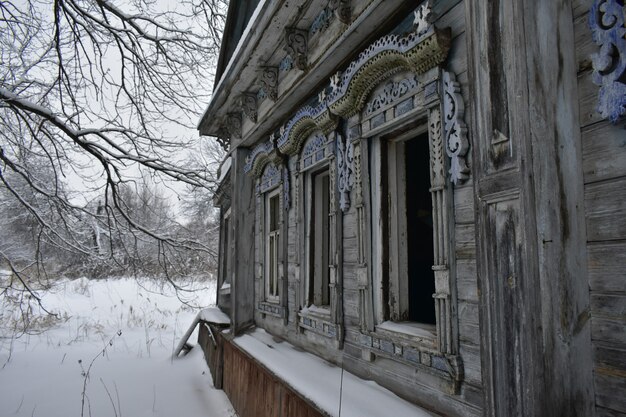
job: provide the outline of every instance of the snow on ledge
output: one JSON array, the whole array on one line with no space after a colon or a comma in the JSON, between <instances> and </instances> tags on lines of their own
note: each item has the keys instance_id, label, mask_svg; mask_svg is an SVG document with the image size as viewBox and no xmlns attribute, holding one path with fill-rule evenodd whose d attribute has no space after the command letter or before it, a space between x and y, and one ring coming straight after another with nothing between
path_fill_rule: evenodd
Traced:
<instances>
[{"instance_id":1,"label":"snow on ledge","mask_svg":"<svg viewBox=\"0 0 626 417\"><path fill-rule=\"evenodd\" d=\"M221 325L226 325L230 324L230 319L220 308L216 307L210 307L200 311L198 314L198 319L201 321L209 322L209 323Z\"/></svg>"},{"instance_id":2,"label":"snow on ledge","mask_svg":"<svg viewBox=\"0 0 626 417\"><path fill-rule=\"evenodd\" d=\"M256 329L250 333L235 338L234 343L287 383L292 388L316 405L323 411L334 417L339 415L339 398L341 387L341 368L311 354L298 350L288 342L276 340L262 329ZM379 417L383 416L406 417L434 417L435 415L402 399L390 391L371 381L367 381L345 371L343 377L341 417Z\"/></svg>"},{"instance_id":3,"label":"snow on ledge","mask_svg":"<svg viewBox=\"0 0 626 417\"><path fill-rule=\"evenodd\" d=\"M421 338L428 338L433 339L437 336L434 332L434 325L433 330L429 330L425 325L419 323L411 322L398 322L386 321L376 326L376 330L386 330L391 332L400 333L410 336Z\"/></svg>"}]
</instances>

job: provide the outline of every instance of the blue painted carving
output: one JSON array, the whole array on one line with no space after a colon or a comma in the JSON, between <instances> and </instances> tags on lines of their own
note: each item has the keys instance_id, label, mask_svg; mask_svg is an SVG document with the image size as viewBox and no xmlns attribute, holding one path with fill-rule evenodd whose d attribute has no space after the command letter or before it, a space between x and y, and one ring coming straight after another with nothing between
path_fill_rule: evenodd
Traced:
<instances>
[{"instance_id":1,"label":"blue painted carving","mask_svg":"<svg viewBox=\"0 0 626 417\"><path fill-rule=\"evenodd\" d=\"M337 164L338 188L340 195L340 208L344 213L350 208L350 191L352 190L354 183L354 147L351 141L345 139L342 134L337 134Z\"/></svg>"},{"instance_id":2,"label":"blue painted carving","mask_svg":"<svg viewBox=\"0 0 626 417\"><path fill-rule=\"evenodd\" d=\"M327 139L324 135L318 134L312 137L305 145L301 155L300 164L300 168L303 170L319 162L328 156L326 150Z\"/></svg>"},{"instance_id":3,"label":"blue painted carving","mask_svg":"<svg viewBox=\"0 0 626 417\"><path fill-rule=\"evenodd\" d=\"M268 164L265 169L261 178L260 190L259 191L263 193L274 188L280 184L281 178L281 174L282 170L277 167L273 164Z\"/></svg>"},{"instance_id":4,"label":"blue painted carving","mask_svg":"<svg viewBox=\"0 0 626 417\"><path fill-rule=\"evenodd\" d=\"M257 176L260 172L260 169L262 169L263 162L267 160L269 156L273 149L273 145L270 141L266 141L261 143L255 147L247 157L246 159L246 163L244 166L244 173L248 173L254 169Z\"/></svg>"},{"instance_id":5,"label":"blue painted carving","mask_svg":"<svg viewBox=\"0 0 626 417\"><path fill-rule=\"evenodd\" d=\"M450 179L455 185L468 179L470 171L466 163L466 157L469 147L469 143L467 137L467 128L464 121L464 105L462 96L460 92L460 86L453 73L444 71L442 75L443 89L443 93L444 125L446 138L445 142L446 152L450 159Z\"/></svg>"},{"instance_id":6,"label":"blue painted carving","mask_svg":"<svg viewBox=\"0 0 626 417\"><path fill-rule=\"evenodd\" d=\"M316 33L325 31L329 27L330 23L334 16L334 14L329 8L325 8L318 14L309 28L309 32L311 36L315 35Z\"/></svg>"},{"instance_id":7,"label":"blue painted carving","mask_svg":"<svg viewBox=\"0 0 626 417\"><path fill-rule=\"evenodd\" d=\"M589 24L594 42L600 46L600 51L592 56L593 67L594 71L592 77L594 83L600 86L597 109L601 114L603 118L608 118L614 125L622 116L626 115L626 6L623 0L595 0L590 10L589 17Z\"/></svg>"},{"instance_id":8,"label":"blue painted carving","mask_svg":"<svg viewBox=\"0 0 626 417\"><path fill-rule=\"evenodd\" d=\"M365 113L368 115L382 108L383 107L393 103L411 91L417 88L418 82L416 77L412 76L397 82L392 81L387 84L381 93L371 99L367 104Z\"/></svg>"},{"instance_id":9,"label":"blue painted carving","mask_svg":"<svg viewBox=\"0 0 626 417\"><path fill-rule=\"evenodd\" d=\"M286 55L281 61L279 65L279 70L282 72L286 72L292 69L293 67L293 60L291 56L290 55Z\"/></svg>"},{"instance_id":10,"label":"blue painted carving","mask_svg":"<svg viewBox=\"0 0 626 417\"><path fill-rule=\"evenodd\" d=\"M289 170L285 167L283 170L283 176L284 180L283 184L284 208L288 210L289 209L291 205L290 186L290 177Z\"/></svg>"}]
</instances>

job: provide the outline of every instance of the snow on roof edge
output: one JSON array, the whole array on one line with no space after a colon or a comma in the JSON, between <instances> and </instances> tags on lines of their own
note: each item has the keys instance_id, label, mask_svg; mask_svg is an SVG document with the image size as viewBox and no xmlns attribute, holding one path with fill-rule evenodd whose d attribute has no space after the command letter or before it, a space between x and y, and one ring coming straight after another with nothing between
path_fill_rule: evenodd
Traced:
<instances>
[{"instance_id":1,"label":"snow on roof edge","mask_svg":"<svg viewBox=\"0 0 626 417\"><path fill-rule=\"evenodd\" d=\"M212 97L203 113L197 126L197 130L200 130L204 120L214 103L220 95L220 90L224 88L223 84L228 77L228 75L234 65L240 58L239 56L244 48L244 46L250 43L249 38L253 32L252 29L258 25L258 21L261 17L261 12L270 1L268 0L260 0L248 22L244 31L241 36L237 45L226 67L222 73L221 77L213 91Z\"/></svg>"}]
</instances>

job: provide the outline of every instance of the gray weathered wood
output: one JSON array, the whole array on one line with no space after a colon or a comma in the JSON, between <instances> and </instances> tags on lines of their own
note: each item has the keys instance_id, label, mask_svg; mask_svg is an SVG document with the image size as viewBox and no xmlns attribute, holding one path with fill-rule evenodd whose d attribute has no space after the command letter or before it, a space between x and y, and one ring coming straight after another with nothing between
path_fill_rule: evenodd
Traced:
<instances>
[{"instance_id":1,"label":"gray weathered wood","mask_svg":"<svg viewBox=\"0 0 626 417\"><path fill-rule=\"evenodd\" d=\"M601 369L595 369L594 382L596 389L596 402L598 406L621 413L626 414L626 378L624 378L624 373L616 373L609 370Z\"/></svg>"},{"instance_id":2,"label":"gray weathered wood","mask_svg":"<svg viewBox=\"0 0 626 417\"><path fill-rule=\"evenodd\" d=\"M585 187L585 207L588 241L598 241L626 239L626 201L626 176L621 178L598 183L590 184Z\"/></svg>"},{"instance_id":3,"label":"gray weathered wood","mask_svg":"<svg viewBox=\"0 0 626 417\"><path fill-rule=\"evenodd\" d=\"M615 292L617 291L626 292L626 254L626 242L622 241L617 241L613 242L603 242L591 244L588 247L589 284L592 291Z\"/></svg>"},{"instance_id":4,"label":"gray weathered wood","mask_svg":"<svg viewBox=\"0 0 626 417\"><path fill-rule=\"evenodd\" d=\"M253 238L255 227L255 208L254 183L252 178L243 172L246 157L248 153L246 149L239 148L232 151L232 158L231 179L233 186L232 206L233 248L230 258L234 260L233 265L233 280L231 284L232 314L233 332L237 333L253 323L254 317L254 279L251 278L255 276L254 265L255 243Z\"/></svg>"},{"instance_id":5,"label":"gray weathered wood","mask_svg":"<svg viewBox=\"0 0 626 417\"><path fill-rule=\"evenodd\" d=\"M584 179L585 183L595 182L619 177L626 176L626 131L620 126L615 126L606 121L594 124L582 129L582 150Z\"/></svg>"},{"instance_id":6,"label":"gray weathered wood","mask_svg":"<svg viewBox=\"0 0 626 417\"><path fill-rule=\"evenodd\" d=\"M554 415L588 416L593 414L589 325L585 320L589 302L585 270L582 183L569 180L580 176L580 138L577 110L578 103L573 22L571 3L561 7L548 0L522 3L503 1L486 2L466 1L470 87L473 91L473 168L478 214L477 235L480 285L482 350L486 416Z\"/></svg>"}]
</instances>

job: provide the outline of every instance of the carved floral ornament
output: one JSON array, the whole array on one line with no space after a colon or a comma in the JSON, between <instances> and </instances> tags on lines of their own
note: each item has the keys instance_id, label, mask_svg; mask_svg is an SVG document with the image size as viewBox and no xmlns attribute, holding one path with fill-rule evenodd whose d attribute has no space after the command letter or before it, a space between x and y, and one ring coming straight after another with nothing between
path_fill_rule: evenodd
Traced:
<instances>
[{"instance_id":1,"label":"carved floral ornament","mask_svg":"<svg viewBox=\"0 0 626 417\"><path fill-rule=\"evenodd\" d=\"M337 127L337 118L347 118L363 110L370 92L384 80L401 71L410 71L419 75L439 65L446 59L450 44L450 29L440 30L427 22L429 14L427 1L418 10L414 30L405 36L391 35L384 36L364 50L343 72L332 76L330 82L331 88L329 93L320 95L321 101L316 107L306 106L301 109L288 121L276 143L279 152L286 155L292 155L298 152L304 139L317 129L326 135ZM271 141L266 141L254 148L247 160L244 170L258 176L264 163L268 161L272 146ZM270 88L277 88L267 83L262 85L271 99ZM276 78L268 77L274 83L277 79L277 73Z\"/></svg>"},{"instance_id":2,"label":"carved floral ornament","mask_svg":"<svg viewBox=\"0 0 626 417\"><path fill-rule=\"evenodd\" d=\"M595 0L589 12L589 24L594 42L601 47L599 52L592 55L593 71L592 79L595 84L600 86L597 109L601 114L603 118L607 118L614 124L626 114L626 5L623 0Z\"/></svg>"},{"instance_id":3,"label":"carved floral ornament","mask_svg":"<svg viewBox=\"0 0 626 417\"><path fill-rule=\"evenodd\" d=\"M460 85L455 79L454 74L444 71L442 77L445 141L446 154L450 157L451 164L449 172L451 181L456 185L458 182L462 182L468 178L469 172L465 159L469 146L467 138L467 128L464 121L464 106L463 99L460 92Z\"/></svg>"},{"instance_id":4,"label":"carved floral ornament","mask_svg":"<svg viewBox=\"0 0 626 417\"><path fill-rule=\"evenodd\" d=\"M340 21L345 24L349 24L351 21L351 0L330 0L329 6L330 10L334 11L335 14Z\"/></svg>"},{"instance_id":5,"label":"carved floral ornament","mask_svg":"<svg viewBox=\"0 0 626 417\"><path fill-rule=\"evenodd\" d=\"M291 58L297 68L304 71L307 67L308 39L308 31L294 28L285 28L285 40L286 44L285 48L287 53Z\"/></svg>"}]
</instances>

